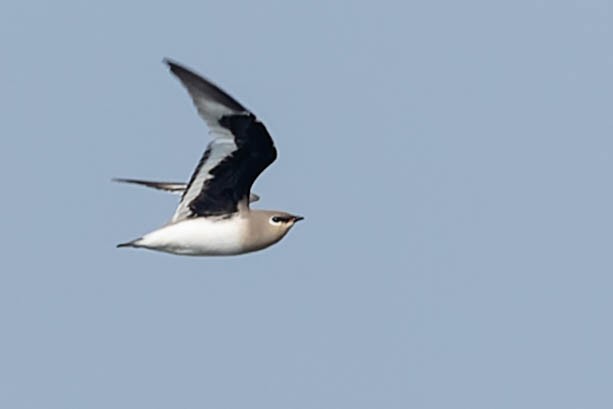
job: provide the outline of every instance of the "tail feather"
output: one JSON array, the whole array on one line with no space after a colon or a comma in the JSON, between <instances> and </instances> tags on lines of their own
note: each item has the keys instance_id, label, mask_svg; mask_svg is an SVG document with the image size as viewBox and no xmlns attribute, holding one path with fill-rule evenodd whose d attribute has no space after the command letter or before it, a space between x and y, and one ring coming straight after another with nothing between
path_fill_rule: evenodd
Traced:
<instances>
[{"instance_id":1,"label":"tail feather","mask_svg":"<svg viewBox=\"0 0 613 409\"><path fill-rule=\"evenodd\" d=\"M140 247L138 244L138 242L143 238L139 238L128 242L120 243L116 245L116 248L135 247Z\"/></svg>"}]
</instances>

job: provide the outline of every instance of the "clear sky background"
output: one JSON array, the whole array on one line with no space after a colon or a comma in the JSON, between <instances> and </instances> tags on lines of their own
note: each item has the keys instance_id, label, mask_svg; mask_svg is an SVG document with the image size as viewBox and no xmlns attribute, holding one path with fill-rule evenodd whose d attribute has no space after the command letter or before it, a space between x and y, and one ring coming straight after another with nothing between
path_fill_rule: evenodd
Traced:
<instances>
[{"instance_id":1,"label":"clear sky background","mask_svg":"<svg viewBox=\"0 0 613 409\"><path fill-rule=\"evenodd\" d=\"M425 2L237 1L150 2L8 1L0 3L0 167L3 177L0 278L0 408L285 408L613 408L613 34L611 1L446 1ZM114 249L116 243L137 237L169 220L178 198L160 192L110 183L112 176L187 181L209 138L186 93L160 61L172 57L213 79L264 120L276 142L280 156L253 189L264 198L257 207L287 210L307 217L280 244L259 253L231 258L187 258L146 251Z\"/></svg>"}]
</instances>

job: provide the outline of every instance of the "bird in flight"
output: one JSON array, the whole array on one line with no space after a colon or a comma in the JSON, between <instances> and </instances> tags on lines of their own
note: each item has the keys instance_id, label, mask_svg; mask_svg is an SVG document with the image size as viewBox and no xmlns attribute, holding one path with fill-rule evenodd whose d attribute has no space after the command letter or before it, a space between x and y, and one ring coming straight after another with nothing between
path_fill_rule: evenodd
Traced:
<instances>
[{"instance_id":1,"label":"bird in flight","mask_svg":"<svg viewBox=\"0 0 613 409\"><path fill-rule=\"evenodd\" d=\"M181 200L172 218L166 225L139 238L116 246L142 248L182 255L202 256L225 255L236 255L261 250L280 241L302 217L281 211L259 210L251 209L249 204L260 198L251 192L251 188L258 175L276 159L277 153L272 139L265 127L252 113L233 98L208 80L173 61L166 59L170 72L176 76L187 90L198 112L209 128L212 138L188 183L156 182L133 179L114 179L120 182L132 183L181 194Z\"/></svg>"}]
</instances>

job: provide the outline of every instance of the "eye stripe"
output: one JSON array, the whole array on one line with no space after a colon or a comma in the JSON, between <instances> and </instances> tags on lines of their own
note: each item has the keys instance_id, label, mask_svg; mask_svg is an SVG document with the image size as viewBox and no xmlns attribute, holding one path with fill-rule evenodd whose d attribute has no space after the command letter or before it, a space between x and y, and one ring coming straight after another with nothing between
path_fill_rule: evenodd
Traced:
<instances>
[{"instance_id":1,"label":"eye stripe","mask_svg":"<svg viewBox=\"0 0 613 409\"><path fill-rule=\"evenodd\" d=\"M274 216L273 216L271 220L275 223L278 223L282 222L286 223L290 221L291 219L290 217Z\"/></svg>"}]
</instances>

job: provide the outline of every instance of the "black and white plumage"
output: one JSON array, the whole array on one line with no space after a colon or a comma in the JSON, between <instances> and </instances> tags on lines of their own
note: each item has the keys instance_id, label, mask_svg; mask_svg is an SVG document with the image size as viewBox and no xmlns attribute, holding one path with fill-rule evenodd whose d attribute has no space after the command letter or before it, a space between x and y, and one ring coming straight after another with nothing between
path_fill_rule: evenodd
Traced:
<instances>
[{"instance_id":1,"label":"black and white plumage","mask_svg":"<svg viewBox=\"0 0 613 409\"><path fill-rule=\"evenodd\" d=\"M277 153L274 143L265 126L251 112L229 95L208 80L173 61L165 60L171 71L188 91L199 114L209 127L212 138L188 183L153 182L135 179L117 179L117 181L137 184L182 194L181 200L169 224L138 239L119 246L142 247L179 254L204 255L238 254L261 249L279 241L301 217L284 212L255 210L249 209L249 203L259 198L250 192L255 179L276 159Z\"/></svg>"},{"instance_id":2,"label":"black and white plumage","mask_svg":"<svg viewBox=\"0 0 613 409\"><path fill-rule=\"evenodd\" d=\"M176 75L188 91L200 115L206 122L213 138L194 172L182 197L181 202L173 218L173 222L189 216L212 216L225 215L237 212L240 203L248 200L251 187L260 173L276 159L277 153L273 141L265 127L255 116L230 96L210 82L174 62L167 60L171 72Z\"/></svg>"}]
</instances>

